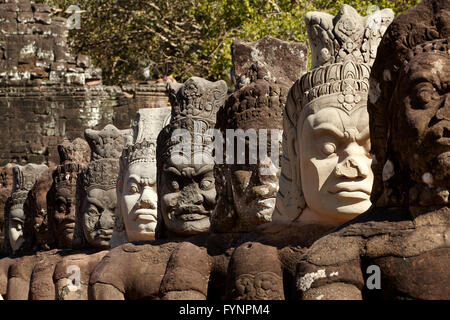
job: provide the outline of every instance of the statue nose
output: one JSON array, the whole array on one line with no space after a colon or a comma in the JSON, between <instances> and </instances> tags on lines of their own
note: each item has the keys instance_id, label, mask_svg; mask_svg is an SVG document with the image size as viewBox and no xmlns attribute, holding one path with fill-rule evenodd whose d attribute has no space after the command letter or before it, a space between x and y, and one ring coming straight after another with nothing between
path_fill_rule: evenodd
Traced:
<instances>
[{"instance_id":1,"label":"statue nose","mask_svg":"<svg viewBox=\"0 0 450 320\"><path fill-rule=\"evenodd\" d=\"M367 168L359 163L354 157L348 157L343 161L341 162L336 165L335 172L336 176L340 177L344 177L352 179L360 177L365 178L368 176Z\"/></svg>"},{"instance_id":2,"label":"statue nose","mask_svg":"<svg viewBox=\"0 0 450 320\"><path fill-rule=\"evenodd\" d=\"M182 196L180 200L180 203L184 203L186 205L191 204L197 205L201 205L203 202L203 197L194 185L193 184L191 185L185 186L182 192Z\"/></svg>"},{"instance_id":3,"label":"statue nose","mask_svg":"<svg viewBox=\"0 0 450 320\"><path fill-rule=\"evenodd\" d=\"M155 196L153 190L149 187L145 187L142 193L139 203L139 208L154 209L156 209L156 205Z\"/></svg>"},{"instance_id":4,"label":"statue nose","mask_svg":"<svg viewBox=\"0 0 450 320\"><path fill-rule=\"evenodd\" d=\"M114 227L114 223L113 214L112 212L108 210L104 210L100 218L100 224L103 229L111 229Z\"/></svg>"}]
</instances>

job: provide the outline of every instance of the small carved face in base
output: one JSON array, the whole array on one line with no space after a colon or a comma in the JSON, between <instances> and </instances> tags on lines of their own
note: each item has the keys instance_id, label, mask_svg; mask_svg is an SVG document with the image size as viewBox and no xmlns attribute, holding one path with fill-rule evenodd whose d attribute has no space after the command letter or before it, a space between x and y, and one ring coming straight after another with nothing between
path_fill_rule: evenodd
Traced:
<instances>
[{"instance_id":1,"label":"small carved face in base","mask_svg":"<svg viewBox=\"0 0 450 320\"><path fill-rule=\"evenodd\" d=\"M12 208L9 214L9 238L11 247L13 252L18 250L22 245L24 241L23 232L24 220L25 218L23 209L19 207L14 207L16 208Z\"/></svg>"},{"instance_id":2,"label":"small carved face in base","mask_svg":"<svg viewBox=\"0 0 450 320\"><path fill-rule=\"evenodd\" d=\"M216 194L213 170L214 164L174 164L169 157L164 165L161 179L160 202L162 214L166 228L171 232L180 235L191 235L209 232L210 223L209 218L214 207Z\"/></svg>"},{"instance_id":3,"label":"small carved face in base","mask_svg":"<svg viewBox=\"0 0 450 320\"><path fill-rule=\"evenodd\" d=\"M230 169L232 177L232 183L233 201L242 231L248 231L258 225L271 221L273 211L275 206L276 196L278 189L278 181L281 169L274 166L270 158L267 157L265 160L260 161L255 165L245 165L245 168L236 168L240 165L231 165Z\"/></svg>"},{"instance_id":4,"label":"small carved face in base","mask_svg":"<svg viewBox=\"0 0 450 320\"><path fill-rule=\"evenodd\" d=\"M322 221L332 223L346 221L367 210L371 205L370 196L373 180L371 165L368 114L366 108L361 107L350 115L337 108L325 108L307 117L304 122L302 132L297 132L297 138L300 143L300 155L301 181L306 202L309 209Z\"/></svg>"},{"instance_id":5,"label":"small carved face in base","mask_svg":"<svg viewBox=\"0 0 450 320\"><path fill-rule=\"evenodd\" d=\"M54 229L55 235L59 244L65 247L70 248L72 244L73 237L75 225L75 199L76 185L75 183L70 187L66 185L62 187L56 186L56 193L55 202L56 206L54 216Z\"/></svg>"},{"instance_id":6,"label":"small carved face in base","mask_svg":"<svg viewBox=\"0 0 450 320\"><path fill-rule=\"evenodd\" d=\"M115 211L117 197L115 188L111 188L107 190L96 188L92 188L87 191L86 204L86 211L83 217L83 228L84 234L89 244L95 248L107 249L112 235L114 224L114 209Z\"/></svg>"},{"instance_id":7,"label":"small carved face in base","mask_svg":"<svg viewBox=\"0 0 450 320\"><path fill-rule=\"evenodd\" d=\"M394 146L402 160L402 165L409 169L413 180L440 187L450 188L450 56L446 51L437 53L425 53L415 57L409 63L407 68L401 75L397 87L397 93L394 99L397 103L394 123L395 127L392 132ZM428 172L428 178L423 178Z\"/></svg>"},{"instance_id":8,"label":"small carved face in base","mask_svg":"<svg viewBox=\"0 0 450 320\"><path fill-rule=\"evenodd\" d=\"M123 181L121 201L122 215L129 240L153 240L155 236L155 232L157 220L157 204L156 181L156 167L155 163L136 162L130 165Z\"/></svg>"}]
</instances>

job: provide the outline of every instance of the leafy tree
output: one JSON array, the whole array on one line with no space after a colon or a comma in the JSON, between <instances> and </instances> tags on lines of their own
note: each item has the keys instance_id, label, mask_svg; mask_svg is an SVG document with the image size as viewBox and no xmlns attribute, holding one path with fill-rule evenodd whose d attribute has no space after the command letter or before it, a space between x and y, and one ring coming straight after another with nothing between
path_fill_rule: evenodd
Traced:
<instances>
[{"instance_id":1,"label":"leafy tree","mask_svg":"<svg viewBox=\"0 0 450 320\"><path fill-rule=\"evenodd\" d=\"M231 42L236 39L251 41L270 35L288 41L307 43L307 35L304 18L307 11L324 11L335 15L344 3L351 5L357 9L360 14L365 15L374 4L380 8L392 8L397 15L409 7L417 4L420 0L269 0L78 0L77 5L82 9L81 18L81 29L70 30L71 44L75 51L89 54L96 65L102 68L105 83L115 84L130 81L145 69L152 78L173 73L178 81L182 81L195 74L212 80L223 79L227 80L232 65L231 58ZM65 11L70 5L74 4L74 0L40 0L55 8L54 15L69 16Z\"/></svg>"}]
</instances>

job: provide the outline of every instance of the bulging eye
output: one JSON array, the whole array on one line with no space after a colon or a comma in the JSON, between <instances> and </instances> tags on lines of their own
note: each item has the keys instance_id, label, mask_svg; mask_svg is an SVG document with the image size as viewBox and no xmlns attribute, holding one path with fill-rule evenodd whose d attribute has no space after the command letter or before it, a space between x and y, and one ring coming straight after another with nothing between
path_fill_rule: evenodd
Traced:
<instances>
[{"instance_id":1,"label":"bulging eye","mask_svg":"<svg viewBox=\"0 0 450 320\"><path fill-rule=\"evenodd\" d=\"M213 185L214 185L212 180L210 178L207 178L203 179L200 183L200 188L203 190L207 190L211 189Z\"/></svg>"},{"instance_id":2,"label":"bulging eye","mask_svg":"<svg viewBox=\"0 0 450 320\"><path fill-rule=\"evenodd\" d=\"M336 146L332 143L325 143L322 148L322 152L327 156L332 154L336 152Z\"/></svg>"},{"instance_id":3,"label":"bulging eye","mask_svg":"<svg viewBox=\"0 0 450 320\"><path fill-rule=\"evenodd\" d=\"M436 89L431 85L431 84L427 83L425 84L421 84L416 87L416 92L415 107L421 109L426 108L426 105L436 98L434 97L437 93Z\"/></svg>"},{"instance_id":4,"label":"bulging eye","mask_svg":"<svg viewBox=\"0 0 450 320\"><path fill-rule=\"evenodd\" d=\"M137 185L133 184L134 185L131 185L130 189L130 193L133 194L135 194L139 192L139 187Z\"/></svg>"},{"instance_id":5,"label":"bulging eye","mask_svg":"<svg viewBox=\"0 0 450 320\"><path fill-rule=\"evenodd\" d=\"M172 181L171 184L171 186L174 191L178 191L179 189L179 183L176 181Z\"/></svg>"}]
</instances>

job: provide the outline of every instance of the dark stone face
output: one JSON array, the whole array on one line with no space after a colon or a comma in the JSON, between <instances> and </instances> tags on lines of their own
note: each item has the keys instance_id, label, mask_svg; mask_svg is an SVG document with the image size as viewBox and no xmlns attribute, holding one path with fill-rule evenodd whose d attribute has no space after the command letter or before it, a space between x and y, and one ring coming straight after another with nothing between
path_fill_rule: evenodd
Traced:
<instances>
[{"instance_id":1,"label":"dark stone face","mask_svg":"<svg viewBox=\"0 0 450 320\"><path fill-rule=\"evenodd\" d=\"M75 183L69 187L68 185L60 186L56 185L55 206L55 210L53 218L54 220L54 233L57 240L60 245L70 248L72 244L73 237L75 225L75 212L76 204L75 199L76 185Z\"/></svg>"},{"instance_id":2,"label":"dark stone face","mask_svg":"<svg viewBox=\"0 0 450 320\"><path fill-rule=\"evenodd\" d=\"M87 196L85 199L86 203L84 207L86 211L83 216L83 228L84 234L89 244L95 248L105 249L109 248L109 243L113 231L114 223L114 212L116 207L117 197L115 188L107 190L96 188L92 188L87 192Z\"/></svg>"},{"instance_id":3,"label":"dark stone face","mask_svg":"<svg viewBox=\"0 0 450 320\"><path fill-rule=\"evenodd\" d=\"M278 181L281 170L273 166L269 158L264 161L258 161L258 163L253 165L249 164L245 165L229 165L228 171L231 176L229 181L232 183L233 200L237 216L242 229L241 231L250 230L258 225L271 221L272 213L275 206L276 194L278 190ZM265 170L270 172L263 172Z\"/></svg>"},{"instance_id":4,"label":"dark stone face","mask_svg":"<svg viewBox=\"0 0 450 320\"><path fill-rule=\"evenodd\" d=\"M400 157L402 166L409 168L411 177L415 182L422 182L439 187L450 187L450 56L446 53L423 53L412 59L407 68L401 73L397 87L397 95L394 100L398 103L397 111L394 115L392 134L394 146Z\"/></svg>"},{"instance_id":5,"label":"dark stone face","mask_svg":"<svg viewBox=\"0 0 450 320\"><path fill-rule=\"evenodd\" d=\"M216 194L213 170L213 164L174 164L169 157L164 165L161 180L160 200L161 210L165 225L170 232L181 235L186 235L204 233L208 232L210 224L209 218L214 207Z\"/></svg>"}]
</instances>

